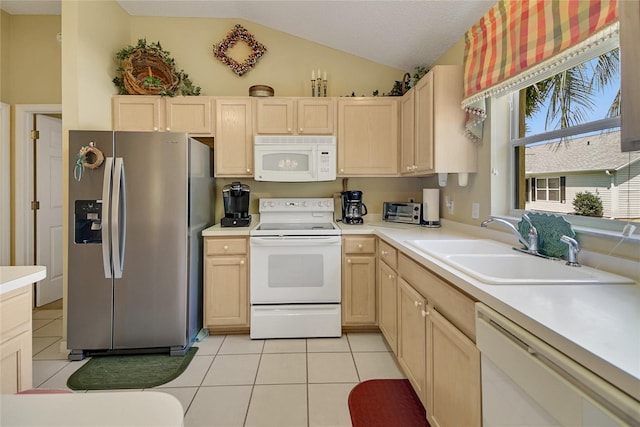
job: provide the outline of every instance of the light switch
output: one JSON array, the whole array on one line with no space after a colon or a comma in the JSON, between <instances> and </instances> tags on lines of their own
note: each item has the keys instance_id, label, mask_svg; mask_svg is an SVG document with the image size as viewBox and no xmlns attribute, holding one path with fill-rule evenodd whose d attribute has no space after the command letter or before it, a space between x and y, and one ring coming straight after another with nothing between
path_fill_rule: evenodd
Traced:
<instances>
[{"instance_id":1,"label":"light switch","mask_svg":"<svg viewBox=\"0 0 640 427\"><path fill-rule=\"evenodd\" d=\"M472 219L479 219L479 203L472 203L472 210L471 215Z\"/></svg>"}]
</instances>

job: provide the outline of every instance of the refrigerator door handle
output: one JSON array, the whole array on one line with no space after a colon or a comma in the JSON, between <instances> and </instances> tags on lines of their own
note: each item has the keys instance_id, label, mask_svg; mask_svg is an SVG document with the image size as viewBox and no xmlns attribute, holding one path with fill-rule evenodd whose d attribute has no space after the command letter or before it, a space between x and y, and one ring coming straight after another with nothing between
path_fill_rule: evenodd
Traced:
<instances>
[{"instance_id":1,"label":"refrigerator door handle","mask_svg":"<svg viewBox=\"0 0 640 427\"><path fill-rule=\"evenodd\" d=\"M102 204L102 226L101 230L102 246L102 255L105 278L112 278L111 257L110 259L111 251L110 228L111 225L109 220L110 212L110 204L112 185L113 161L113 157L107 157L105 160L105 164L103 181Z\"/></svg>"},{"instance_id":2,"label":"refrigerator door handle","mask_svg":"<svg viewBox=\"0 0 640 427\"><path fill-rule=\"evenodd\" d=\"M126 235L126 193L125 174L123 158L119 157L115 159L113 202L112 211L112 227L111 231L112 239L112 254L114 273L114 278L122 278L122 274L124 265L124 259Z\"/></svg>"}]
</instances>

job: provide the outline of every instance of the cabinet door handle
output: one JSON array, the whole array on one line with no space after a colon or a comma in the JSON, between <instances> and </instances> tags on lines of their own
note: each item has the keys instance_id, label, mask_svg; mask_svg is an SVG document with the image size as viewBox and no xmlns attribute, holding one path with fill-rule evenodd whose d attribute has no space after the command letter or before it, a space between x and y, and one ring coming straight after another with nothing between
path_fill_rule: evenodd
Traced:
<instances>
[{"instance_id":1,"label":"cabinet door handle","mask_svg":"<svg viewBox=\"0 0 640 427\"><path fill-rule=\"evenodd\" d=\"M223 248L224 251L228 251L229 248L228 245L224 245Z\"/></svg>"},{"instance_id":2,"label":"cabinet door handle","mask_svg":"<svg viewBox=\"0 0 640 427\"><path fill-rule=\"evenodd\" d=\"M429 311L427 310L423 310L422 309L421 314L423 318L428 316L429 315Z\"/></svg>"},{"instance_id":3,"label":"cabinet door handle","mask_svg":"<svg viewBox=\"0 0 640 427\"><path fill-rule=\"evenodd\" d=\"M240 260L240 265L244 265L245 264L245 260Z\"/></svg>"},{"instance_id":4,"label":"cabinet door handle","mask_svg":"<svg viewBox=\"0 0 640 427\"><path fill-rule=\"evenodd\" d=\"M384 250L382 250L381 253L381 255L386 256L384 255L388 255L388 252Z\"/></svg>"},{"instance_id":5,"label":"cabinet door handle","mask_svg":"<svg viewBox=\"0 0 640 427\"><path fill-rule=\"evenodd\" d=\"M351 259L347 259L347 263L350 264L352 262Z\"/></svg>"},{"instance_id":6,"label":"cabinet door handle","mask_svg":"<svg viewBox=\"0 0 640 427\"><path fill-rule=\"evenodd\" d=\"M166 131L170 131L171 129L172 128L168 127L167 126Z\"/></svg>"},{"instance_id":7,"label":"cabinet door handle","mask_svg":"<svg viewBox=\"0 0 640 427\"><path fill-rule=\"evenodd\" d=\"M154 127L153 129L154 131L158 131L158 127Z\"/></svg>"},{"instance_id":8,"label":"cabinet door handle","mask_svg":"<svg viewBox=\"0 0 640 427\"><path fill-rule=\"evenodd\" d=\"M394 278L394 276L392 275L388 275L388 278L391 280L395 279Z\"/></svg>"},{"instance_id":9,"label":"cabinet door handle","mask_svg":"<svg viewBox=\"0 0 640 427\"><path fill-rule=\"evenodd\" d=\"M344 169L342 167L340 170L341 173L344 173Z\"/></svg>"},{"instance_id":10,"label":"cabinet door handle","mask_svg":"<svg viewBox=\"0 0 640 427\"><path fill-rule=\"evenodd\" d=\"M251 173L251 169L247 168L246 171L247 173Z\"/></svg>"},{"instance_id":11,"label":"cabinet door handle","mask_svg":"<svg viewBox=\"0 0 640 427\"><path fill-rule=\"evenodd\" d=\"M303 128L300 128L299 131L299 133L303 133L304 132Z\"/></svg>"},{"instance_id":12,"label":"cabinet door handle","mask_svg":"<svg viewBox=\"0 0 640 427\"><path fill-rule=\"evenodd\" d=\"M422 302L416 301L414 301L415 308L416 307L420 307L422 306Z\"/></svg>"},{"instance_id":13,"label":"cabinet door handle","mask_svg":"<svg viewBox=\"0 0 640 427\"><path fill-rule=\"evenodd\" d=\"M358 243L358 249L362 249L363 247L364 246L360 243L359 245Z\"/></svg>"}]
</instances>

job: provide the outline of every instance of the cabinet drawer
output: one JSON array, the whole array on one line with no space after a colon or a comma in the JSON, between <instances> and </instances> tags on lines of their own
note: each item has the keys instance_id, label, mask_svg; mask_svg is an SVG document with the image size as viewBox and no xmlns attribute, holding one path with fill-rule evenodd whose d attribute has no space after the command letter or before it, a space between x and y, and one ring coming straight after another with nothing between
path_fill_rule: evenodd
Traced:
<instances>
[{"instance_id":1,"label":"cabinet drawer","mask_svg":"<svg viewBox=\"0 0 640 427\"><path fill-rule=\"evenodd\" d=\"M247 254L247 239L243 238L231 239L227 239L207 238L205 241L205 256L220 255L228 255Z\"/></svg>"},{"instance_id":2,"label":"cabinet drawer","mask_svg":"<svg viewBox=\"0 0 640 427\"><path fill-rule=\"evenodd\" d=\"M379 256L380 260L384 261L388 266L395 270L397 269L397 250L393 247L382 240L379 240Z\"/></svg>"},{"instance_id":3,"label":"cabinet drawer","mask_svg":"<svg viewBox=\"0 0 640 427\"><path fill-rule=\"evenodd\" d=\"M30 321L31 321L32 299L30 290L25 292L5 296L0 303L0 341L7 339L23 330L30 330L31 326ZM15 332L8 335L11 330Z\"/></svg>"},{"instance_id":4,"label":"cabinet drawer","mask_svg":"<svg viewBox=\"0 0 640 427\"><path fill-rule=\"evenodd\" d=\"M363 253L375 253L375 237L371 236L365 237L345 237L343 242L344 248L344 253L350 253L354 254Z\"/></svg>"},{"instance_id":5,"label":"cabinet drawer","mask_svg":"<svg viewBox=\"0 0 640 427\"><path fill-rule=\"evenodd\" d=\"M400 254L398 258L398 274L408 282L419 292L426 297L430 304L449 321L458 328L468 337L475 342L475 334L474 301L447 282L427 269L423 267L403 254Z\"/></svg>"}]
</instances>

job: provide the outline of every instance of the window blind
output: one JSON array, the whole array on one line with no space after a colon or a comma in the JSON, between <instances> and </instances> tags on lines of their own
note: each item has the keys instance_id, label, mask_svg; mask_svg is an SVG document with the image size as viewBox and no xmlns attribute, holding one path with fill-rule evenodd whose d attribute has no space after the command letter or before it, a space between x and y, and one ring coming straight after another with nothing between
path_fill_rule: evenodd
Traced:
<instances>
[{"instance_id":1,"label":"window blind","mask_svg":"<svg viewBox=\"0 0 640 427\"><path fill-rule=\"evenodd\" d=\"M617 34L618 0L499 0L465 35L464 68L464 94L463 106L467 112L467 135L477 142L481 139L483 121L486 116L484 99L489 96L512 92L556 72L557 66L569 61L595 46L614 38L617 44Z\"/></svg>"}]
</instances>

